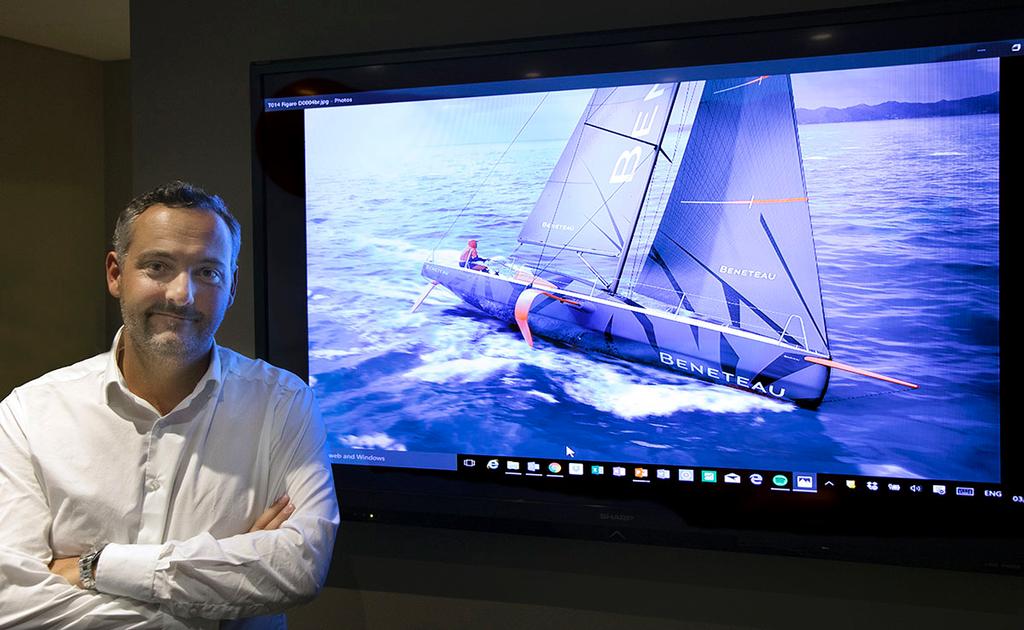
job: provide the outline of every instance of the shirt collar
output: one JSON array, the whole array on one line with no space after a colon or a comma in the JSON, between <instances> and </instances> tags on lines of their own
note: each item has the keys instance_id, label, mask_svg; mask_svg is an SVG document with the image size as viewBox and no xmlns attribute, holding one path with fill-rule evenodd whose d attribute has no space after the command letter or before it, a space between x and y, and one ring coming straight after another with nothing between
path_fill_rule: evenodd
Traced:
<instances>
[{"instance_id":1,"label":"shirt collar","mask_svg":"<svg viewBox=\"0 0 1024 630\"><path fill-rule=\"evenodd\" d=\"M124 327L122 326L116 333L110 350L107 354L107 362L103 377L103 388L106 405L113 407L126 399L130 400L141 406L151 409L150 405L130 391L118 364L118 356L120 351ZM197 384L193 391L170 413L190 406L195 399L205 392L213 392L217 390L222 382L222 364L219 347L214 340L212 345L211 358L208 368Z\"/></svg>"}]
</instances>

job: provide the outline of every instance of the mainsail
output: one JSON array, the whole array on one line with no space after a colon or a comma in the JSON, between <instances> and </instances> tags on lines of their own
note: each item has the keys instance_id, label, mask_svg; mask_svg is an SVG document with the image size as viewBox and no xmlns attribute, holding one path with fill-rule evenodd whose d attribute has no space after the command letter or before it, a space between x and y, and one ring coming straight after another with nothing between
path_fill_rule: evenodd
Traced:
<instances>
[{"instance_id":1,"label":"mainsail","mask_svg":"<svg viewBox=\"0 0 1024 630\"><path fill-rule=\"evenodd\" d=\"M671 306L723 324L775 338L827 356L829 352L790 79L785 75L707 81L666 210L634 290Z\"/></svg>"},{"instance_id":2,"label":"mainsail","mask_svg":"<svg viewBox=\"0 0 1024 630\"><path fill-rule=\"evenodd\" d=\"M656 160L678 84L649 85L596 89L533 210L523 226L518 238L520 242L547 246L555 249L618 257L627 247Z\"/></svg>"}]
</instances>

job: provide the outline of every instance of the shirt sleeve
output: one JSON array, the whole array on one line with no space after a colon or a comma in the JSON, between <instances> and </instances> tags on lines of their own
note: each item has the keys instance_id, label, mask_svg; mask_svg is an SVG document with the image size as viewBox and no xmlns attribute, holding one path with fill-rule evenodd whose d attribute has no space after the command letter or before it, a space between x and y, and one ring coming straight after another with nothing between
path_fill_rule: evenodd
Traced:
<instances>
[{"instance_id":1,"label":"shirt sleeve","mask_svg":"<svg viewBox=\"0 0 1024 630\"><path fill-rule=\"evenodd\" d=\"M340 518L330 467L325 450L326 435L312 390L303 387L280 403L277 420L283 420L271 451L270 475L271 487L283 487L296 509L278 530L245 533L217 540L207 532L185 540L149 545L108 544L100 556L96 574L97 591L157 604L176 616L227 619L270 614L312 599L324 583Z\"/></svg>"},{"instance_id":2,"label":"shirt sleeve","mask_svg":"<svg viewBox=\"0 0 1024 630\"><path fill-rule=\"evenodd\" d=\"M0 538L0 628L199 628L211 626L201 620L179 619L156 605L74 587L61 577L51 573L48 567L53 558L49 540L52 517L34 468L28 443L20 424L23 420L16 392L0 403Z\"/></svg>"}]
</instances>

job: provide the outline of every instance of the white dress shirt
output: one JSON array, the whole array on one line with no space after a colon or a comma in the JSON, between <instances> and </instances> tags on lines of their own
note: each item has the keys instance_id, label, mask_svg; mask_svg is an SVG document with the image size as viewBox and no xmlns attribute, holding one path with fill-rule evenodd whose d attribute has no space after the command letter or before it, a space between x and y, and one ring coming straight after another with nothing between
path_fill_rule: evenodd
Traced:
<instances>
[{"instance_id":1,"label":"white dress shirt","mask_svg":"<svg viewBox=\"0 0 1024 630\"><path fill-rule=\"evenodd\" d=\"M293 374L214 345L211 364L193 392L166 416L129 391L116 361L120 332L109 352L55 371L14 390L0 405L0 627L217 628L220 620L268 615L313 597L325 579L339 517L329 463L324 452L325 433L312 390ZM102 541L107 543L96 570L96 591L77 589L47 569L52 558L77 556ZM285 493L297 508L278 530L247 533L257 517ZM283 627L283 616L257 619L233 627Z\"/></svg>"}]
</instances>

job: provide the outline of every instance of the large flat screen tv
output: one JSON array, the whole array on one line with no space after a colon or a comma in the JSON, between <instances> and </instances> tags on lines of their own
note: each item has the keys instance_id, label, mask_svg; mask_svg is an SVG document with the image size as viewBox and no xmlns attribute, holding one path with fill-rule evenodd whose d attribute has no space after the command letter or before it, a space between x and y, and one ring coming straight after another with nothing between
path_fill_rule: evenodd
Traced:
<instances>
[{"instance_id":1,"label":"large flat screen tv","mask_svg":"<svg viewBox=\"0 0 1024 630\"><path fill-rule=\"evenodd\" d=\"M1010 215L1021 205L1021 155L1007 139L1021 136L1024 20L1018 3L904 3L879 7L475 45L252 64L258 353L308 379L320 400L343 514L347 519L523 532L1021 573L1024 514L1024 446L1003 351L1015 328L1002 314Z\"/></svg>"}]
</instances>

